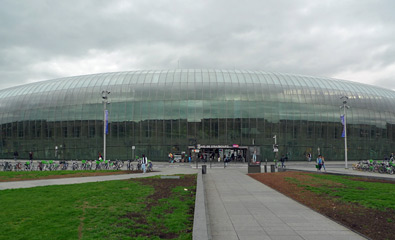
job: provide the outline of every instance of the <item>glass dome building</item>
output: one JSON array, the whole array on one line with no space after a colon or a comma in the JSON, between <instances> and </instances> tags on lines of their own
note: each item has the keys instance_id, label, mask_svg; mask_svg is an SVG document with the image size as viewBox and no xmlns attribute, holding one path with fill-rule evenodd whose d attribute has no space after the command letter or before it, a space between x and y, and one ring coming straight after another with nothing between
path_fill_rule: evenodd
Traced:
<instances>
[{"instance_id":1,"label":"glass dome building","mask_svg":"<svg viewBox=\"0 0 395 240\"><path fill-rule=\"evenodd\" d=\"M248 160L255 151L259 160L273 160L273 144L276 139L280 155L287 154L290 160L305 160L308 152L315 157L319 152L329 160L344 160L344 140L342 136L343 127L339 117L343 113L341 96L347 96L349 108L347 114L348 160L381 159L392 151L395 145L395 92L387 89L338 79L256 71L186 69L161 71L141 71L106 73L63 78L34 83L0 90L0 158L11 158L16 150L21 158L27 158L30 151L34 153L34 159L96 159L99 152L103 152L103 112L102 91L108 91L108 133L106 137L107 159L129 159L136 155L146 154L151 160L167 160L168 153L187 154L197 145L203 153L209 153L214 155L236 153Z\"/></svg>"}]
</instances>

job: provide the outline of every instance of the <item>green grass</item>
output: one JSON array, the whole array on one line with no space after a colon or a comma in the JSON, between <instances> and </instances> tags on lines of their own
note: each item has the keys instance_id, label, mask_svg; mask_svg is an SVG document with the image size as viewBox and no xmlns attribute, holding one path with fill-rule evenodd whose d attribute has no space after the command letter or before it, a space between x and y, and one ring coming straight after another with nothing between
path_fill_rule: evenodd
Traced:
<instances>
[{"instance_id":1,"label":"green grass","mask_svg":"<svg viewBox=\"0 0 395 240\"><path fill-rule=\"evenodd\" d=\"M168 198L162 199L155 203L151 210L147 211L146 206L152 201L148 196L154 193L154 188L140 183L134 180L127 181L114 181L56 186L50 186L21 189L4 190L0 191L0 205L2 209L0 213L0 239L27 239L31 240L42 239L159 239L159 237L150 235L152 226L160 226L162 232L173 233L180 239L191 239L193 212L189 211L194 205L194 192L195 186L183 186L174 188ZM130 214L141 216L144 220L142 224L138 223L138 218L129 218Z\"/></svg>"},{"instance_id":2,"label":"green grass","mask_svg":"<svg viewBox=\"0 0 395 240\"><path fill-rule=\"evenodd\" d=\"M81 173L85 173L98 172L94 170L82 170L74 171L64 170L60 170L58 171L22 171L18 172L8 171L1 171L0 174L0 181L2 180L6 181L13 178L18 178L28 180L36 179L37 178L50 176L63 175L77 175ZM113 172L118 170L100 170L100 172Z\"/></svg>"},{"instance_id":3,"label":"green grass","mask_svg":"<svg viewBox=\"0 0 395 240\"><path fill-rule=\"evenodd\" d=\"M308 190L319 194L323 194L338 198L338 200L348 202L361 204L366 207L382 210L389 209L395 209L395 183L389 183L356 181L353 177L333 175L313 174L306 174L313 177L309 182L302 182L293 178L287 178L286 180L299 185ZM333 183L338 183L334 187Z\"/></svg>"}]
</instances>

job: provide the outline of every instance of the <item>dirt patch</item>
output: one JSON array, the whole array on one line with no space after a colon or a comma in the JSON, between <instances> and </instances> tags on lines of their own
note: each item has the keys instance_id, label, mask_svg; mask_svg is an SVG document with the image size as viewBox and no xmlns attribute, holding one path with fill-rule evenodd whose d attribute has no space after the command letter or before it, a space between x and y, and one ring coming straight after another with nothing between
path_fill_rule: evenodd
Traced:
<instances>
[{"instance_id":1,"label":"dirt patch","mask_svg":"<svg viewBox=\"0 0 395 240\"><path fill-rule=\"evenodd\" d=\"M172 189L179 186L183 186L187 188L191 196L195 196L196 190L189 187L196 186L196 175L185 175L179 179L170 179L150 178L146 178L134 179L131 181L137 181L144 185L148 185L154 187L154 193L147 198L145 203L147 204L146 209L147 213L154 207L160 204L160 199L171 198L172 194ZM150 229L149 234L142 233L138 236L137 235L133 235L130 237L139 237L140 236L149 237L159 236L160 239L173 239L178 237L179 235L175 233L169 233L164 226L159 220L155 222L150 224ZM131 219L138 225L148 225L147 216L140 213L128 212L124 217ZM189 222L193 223L193 218L194 206L191 206L188 212L192 216ZM171 214L175 209L169 208L163 213L163 218L165 214ZM191 229L187 229L186 232L189 233L193 230ZM184 201L183 197L181 197L180 201Z\"/></svg>"},{"instance_id":2,"label":"dirt patch","mask_svg":"<svg viewBox=\"0 0 395 240\"><path fill-rule=\"evenodd\" d=\"M394 239L395 233L395 210L388 210L384 212L379 210L369 209L358 204L341 202L337 201L336 197L314 193L303 188L291 180L287 181L290 178L302 181L311 179L312 177L301 172L283 172L279 173L248 174L253 178L284 194L285 195L338 222L360 233L373 239L383 240L388 239ZM352 178L356 181L383 182L394 184L394 182L362 178ZM343 187L338 183L333 183L333 187ZM326 179L325 184L330 183Z\"/></svg>"},{"instance_id":3,"label":"dirt patch","mask_svg":"<svg viewBox=\"0 0 395 240\"><path fill-rule=\"evenodd\" d=\"M16 177L4 179L0 179L0 182L21 181L35 180L52 179L70 178L79 177L103 176L111 175L132 174L142 173L142 171L140 170L136 170L132 171L128 170L121 170L123 171L118 171L104 172L100 171L90 172L76 172L70 171L70 174L60 175L40 176L41 177L28 178Z\"/></svg>"}]
</instances>

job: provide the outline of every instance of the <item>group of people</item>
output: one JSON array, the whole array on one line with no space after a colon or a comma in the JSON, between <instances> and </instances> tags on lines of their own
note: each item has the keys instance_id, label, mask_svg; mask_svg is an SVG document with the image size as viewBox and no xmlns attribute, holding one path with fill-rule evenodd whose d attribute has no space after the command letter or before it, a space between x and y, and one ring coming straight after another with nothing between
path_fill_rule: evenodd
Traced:
<instances>
[{"instance_id":1,"label":"group of people","mask_svg":"<svg viewBox=\"0 0 395 240\"><path fill-rule=\"evenodd\" d=\"M191 156L189 156L185 154L181 154L176 156L172 153L170 152L168 155L168 159L169 163L182 162L189 162L189 164L192 160Z\"/></svg>"},{"instance_id":2,"label":"group of people","mask_svg":"<svg viewBox=\"0 0 395 240\"><path fill-rule=\"evenodd\" d=\"M19 155L18 151L14 151L13 156L14 156L14 160L17 160L19 156ZM33 152L30 151L28 154L29 156L29 160L33 160Z\"/></svg>"},{"instance_id":3,"label":"group of people","mask_svg":"<svg viewBox=\"0 0 395 240\"><path fill-rule=\"evenodd\" d=\"M321 169L325 169L324 170L326 173L325 163L325 159L323 155L319 154L316 160L316 165L317 171L321 171ZM308 152L309 153L305 153L307 154L305 155L309 163L310 161L311 163L312 158L312 154Z\"/></svg>"}]
</instances>

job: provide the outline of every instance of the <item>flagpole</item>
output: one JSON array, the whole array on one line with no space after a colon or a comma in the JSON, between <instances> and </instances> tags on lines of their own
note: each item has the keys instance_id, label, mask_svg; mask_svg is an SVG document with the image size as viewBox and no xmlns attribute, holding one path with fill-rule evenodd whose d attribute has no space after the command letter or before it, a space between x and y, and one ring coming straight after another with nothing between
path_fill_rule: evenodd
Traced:
<instances>
[{"instance_id":1,"label":"flagpole","mask_svg":"<svg viewBox=\"0 0 395 240\"><path fill-rule=\"evenodd\" d=\"M106 90L105 90L103 91L102 92L102 96L104 108L103 125L103 161L107 160L106 159L106 140L107 130L106 132L108 125L107 127L108 121L108 115L107 108L108 98L108 94L110 94L110 92Z\"/></svg>"},{"instance_id":2,"label":"flagpole","mask_svg":"<svg viewBox=\"0 0 395 240\"><path fill-rule=\"evenodd\" d=\"M346 96L342 96L341 99L346 99L343 102L343 106L339 106L344 110L343 114L344 128L344 139L345 157L345 169L348 169L348 160L347 137L347 125L346 108L351 108L347 105L347 101L345 101L349 98Z\"/></svg>"},{"instance_id":3,"label":"flagpole","mask_svg":"<svg viewBox=\"0 0 395 240\"><path fill-rule=\"evenodd\" d=\"M348 169L348 159L347 142L347 122L346 111L346 107L342 108L344 109L344 138L345 154L345 169Z\"/></svg>"}]
</instances>

